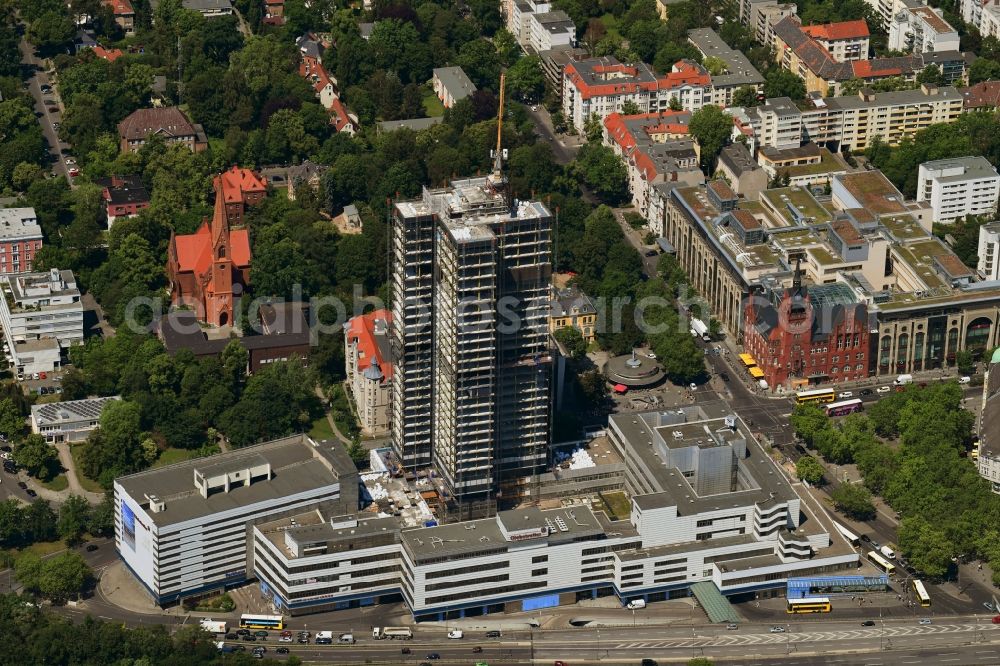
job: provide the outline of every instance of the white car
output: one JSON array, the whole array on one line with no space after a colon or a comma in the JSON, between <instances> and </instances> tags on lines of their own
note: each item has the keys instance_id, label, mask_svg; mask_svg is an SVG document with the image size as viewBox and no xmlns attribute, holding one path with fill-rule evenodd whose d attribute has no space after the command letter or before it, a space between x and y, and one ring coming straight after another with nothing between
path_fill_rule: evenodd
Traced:
<instances>
[{"instance_id":1,"label":"white car","mask_svg":"<svg viewBox=\"0 0 1000 666\"><path fill-rule=\"evenodd\" d=\"M971 382L971 377L969 376L963 376L958 379L958 383L961 384L970 384Z\"/></svg>"},{"instance_id":2,"label":"white car","mask_svg":"<svg viewBox=\"0 0 1000 666\"><path fill-rule=\"evenodd\" d=\"M772 626L770 629L770 633L785 633L785 627L781 626Z\"/></svg>"},{"instance_id":3,"label":"white car","mask_svg":"<svg viewBox=\"0 0 1000 666\"><path fill-rule=\"evenodd\" d=\"M67 166L71 166L76 164L76 160L72 157L68 157L65 159L65 163Z\"/></svg>"},{"instance_id":4,"label":"white car","mask_svg":"<svg viewBox=\"0 0 1000 666\"><path fill-rule=\"evenodd\" d=\"M881 386L876 389L876 393L881 394L883 394L891 392L891 387L887 386Z\"/></svg>"},{"instance_id":5,"label":"white car","mask_svg":"<svg viewBox=\"0 0 1000 666\"><path fill-rule=\"evenodd\" d=\"M837 398L840 399L844 399L853 398L854 396L853 392L851 391L844 391L837 394Z\"/></svg>"},{"instance_id":6,"label":"white car","mask_svg":"<svg viewBox=\"0 0 1000 666\"><path fill-rule=\"evenodd\" d=\"M464 635L463 631L458 629L453 629L448 632L447 639L463 639Z\"/></svg>"},{"instance_id":7,"label":"white car","mask_svg":"<svg viewBox=\"0 0 1000 666\"><path fill-rule=\"evenodd\" d=\"M928 625L932 624L932 620L929 618L923 618L919 620L919 624L922 625Z\"/></svg>"},{"instance_id":8,"label":"white car","mask_svg":"<svg viewBox=\"0 0 1000 666\"><path fill-rule=\"evenodd\" d=\"M648 358L653 359L657 359L657 355L653 352L649 352L646 354Z\"/></svg>"}]
</instances>

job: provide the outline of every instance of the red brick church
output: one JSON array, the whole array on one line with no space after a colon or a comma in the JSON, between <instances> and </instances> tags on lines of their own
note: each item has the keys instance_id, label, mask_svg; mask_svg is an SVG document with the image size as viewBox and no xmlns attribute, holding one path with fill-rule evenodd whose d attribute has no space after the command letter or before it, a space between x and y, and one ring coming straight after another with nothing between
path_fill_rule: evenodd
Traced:
<instances>
[{"instance_id":1,"label":"red brick church","mask_svg":"<svg viewBox=\"0 0 1000 666\"><path fill-rule=\"evenodd\" d=\"M234 298L245 292L250 280L251 253L247 229L230 229L221 177L216 177L214 182L216 194L214 212L210 222L207 218L193 235L171 235L167 267L171 291L171 301L174 306L188 306L196 312L198 320L213 325L224 326L233 323Z\"/></svg>"}]
</instances>

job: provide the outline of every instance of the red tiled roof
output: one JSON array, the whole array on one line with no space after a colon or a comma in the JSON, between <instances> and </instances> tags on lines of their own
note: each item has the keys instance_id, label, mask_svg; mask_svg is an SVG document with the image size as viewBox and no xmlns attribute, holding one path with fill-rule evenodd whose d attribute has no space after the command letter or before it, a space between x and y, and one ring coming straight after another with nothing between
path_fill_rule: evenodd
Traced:
<instances>
[{"instance_id":1,"label":"red tiled roof","mask_svg":"<svg viewBox=\"0 0 1000 666\"><path fill-rule=\"evenodd\" d=\"M812 37L828 41L865 38L870 35L867 24L864 20L854 20L848 21L807 26L801 28L803 32Z\"/></svg>"},{"instance_id":2,"label":"red tiled roof","mask_svg":"<svg viewBox=\"0 0 1000 666\"><path fill-rule=\"evenodd\" d=\"M337 132L339 132L349 125L353 125L353 121L349 115L346 107L339 97L335 97L330 108L331 116L331 124L333 124Z\"/></svg>"},{"instance_id":3,"label":"red tiled roof","mask_svg":"<svg viewBox=\"0 0 1000 666\"><path fill-rule=\"evenodd\" d=\"M192 272L201 279L209 274L213 258L213 232L223 232L228 229L225 219L225 209L222 197L217 194L215 206L211 223L206 218L194 234L177 235L172 238L176 254L179 272ZM250 265L251 255L248 230L244 228L229 231L229 244L232 263L238 268L245 268Z\"/></svg>"},{"instance_id":4,"label":"red tiled roof","mask_svg":"<svg viewBox=\"0 0 1000 666\"><path fill-rule=\"evenodd\" d=\"M391 310L383 309L370 312L364 315L356 316L349 320L347 335L348 340L357 342L359 357L356 372L362 372L370 367L372 359L376 360L385 380L389 380L393 373L393 366L390 359L384 357L375 335L375 320L383 320L387 323L392 322Z\"/></svg>"},{"instance_id":5,"label":"red tiled roof","mask_svg":"<svg viewBox=\"0 0 1000 666\"><path fill-rule=\"evenodd\" d=\"M332 79L318 60L309 56L303 56L300 64L299 75L306 79L317 93L322 91L328 85L332 85Z\"/></svg>"},{"instance_id":6,"label":"red tiled roof","mask_svg":"<svg viewBox=\"0 0 1000 666\"><path fill-rule=\"evenodd\" d=\"M113 62L120 57L124 55L123 51L119 49L106 49L98 45L92 48L92 50L97 57L104 59L110 62Z\"/></svg>"},{"instance_id":7,"label":"red tiled roof","mask_svg":"<svg viewBox=\"0 0 1000 666\"><path fill-rule=\"evenodd\" d=\"M675 70L652 80L629 81L625 79L612 83L591 84L586 81L574 62L567 64L564 71L570 82L579 92L583 99L620 94L634 94L641 91L652 92L660 90L670 90L688 85L697 86L708 86L711 81L710 75L695 64L681 61L674 65ZM637 68L620 65L601 65L591 68L596 73L606 73L610 71L621 72L630 76L636 76Z\"/></svg>"},{"instance_id":8,"label":"red tiled roof","mask_svg":"<svg viewBox=\"0 0 1000 666\"><path fill-rule=\"evenodd\" d=\"M852 62L852 67L855 77L864 79L879 76L893 76L900 75L904 72L902 68L893 64L883 62L879 60L863 60Z\"/></svg>"},{"instance_id":9,"label":"red tiled roof","mask_svg":"<svg viewBox=\"0 0 1000 666\"><path fill-rule=\"evenodd\" d=\"M263 178L250 169L240 168L235 165L221 174L222 195L226 204L244 200L244 193L262 192L266 191L266 183Z\"/></svg>"},{"instance_id":10,"label":"red tiled roof","mask_svg":"<svg viewBox=\"0 0 1000 666\"><path fill-rule=\"evenodd\" d=\"M134 10L129 1L130 0L104 0L104 5L112 8L114 15L134 15Z\"/></svg>"},{"instance_id":11,"label":"red tiled roof","mask_svg":"<svg viewBox=\"0 0 1000 666\"><path fill-rule=\"evenodd\" d=\"M969 87L959 88L959 92L962 94L965 108L980 108L982 107L993 108L1000 106L1000 81L984 81Z\"/></svg>"},{"instance_id":12,"label":"red tiled roof","mask_svg":"<svg viewBox=\"0 0 1000 666\"><path fill-rule=\"evenodd\" d=\"M177 107L162 107L160 108L148 108L138 109L124 119L118 126L119 135L124 139L131 140L145 139L149 134L161 132L167 136L176 137L196 136L197 132L192 124Z\"/></svg>"}]
</instances>

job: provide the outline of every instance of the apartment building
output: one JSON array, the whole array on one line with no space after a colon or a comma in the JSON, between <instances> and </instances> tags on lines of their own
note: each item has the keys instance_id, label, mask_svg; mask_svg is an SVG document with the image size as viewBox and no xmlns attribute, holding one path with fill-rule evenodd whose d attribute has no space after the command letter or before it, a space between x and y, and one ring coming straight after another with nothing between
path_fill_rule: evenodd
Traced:
<instances>
[{"instance_id":1,"label":"apartment building","mask_svg":"<svg viewBox=\"0 0 1000 666\"><path fill-rule=\"evenodd\" d=\"M445 108L452 108L457 102L470 96L478 90L461 67L453 66L433 69L432 84L435 93Z\"/></svg>"},{"instance_id":2,"label":"apartment building","mask_svg":"<svg viewBox=\"0 0 1000 666\"><path fill-rule=\"evenodd\" d=\"M693 112L712 101L711 77L705 69L695 63L682 60L675 64L670 72L662 76L655 74L649 65L642 63L631 65L622 64L612 56L572 62L566 65L563 74L562 110L567 121L579 130L583 129L588 118L595 114L601 121L611 113L620 113L625 102L634 102L642 113L656 113L670 110L672 102L683 110Z\"/></svg>"},{"instance_id":3,"label":"apartment building","mask_svg":"<svg viewBox=\"0 0 1000 666\"><path fill-rule=\"evenodd\" d=\"M864 88L856 95L815 99L800 106L787 98L768 99L764 105L747 111L744 125L753 135L758 146L783 149L799 147L805 140L824 145L833 151L848 149L854 152L864 150L876 136L889 145L895 145L932 124L955 122L963 111L963 96L954 88L923 85L920 89L886 93L876 93Z\"/></svg>"},{"instance_id":4,"label":"apartment building","mask_svg":"<svg viewBox=\"0 0 1000 666\"><path fill-rule=\"evenodd\" d=\"M340 444L320 445L302 434L216 455L182 462L115 479L115 545L121 559L158 606L244 584L253 573L248 533L253 524L299 513L315 503L326 503L336 515L355 512L358 504L358 471Z\"/></svg>"},{"instance_id":5,"label":"apartment building","mask_svg":"<svg viewBox=\"0 0 1000 666\"><path fill-rule=\"evenodd\" d=\"M552 3L539 0L511 0L503 3L503 12L507 30L513 34L520 45L524 48L530 43L530 28L529 21L531 16L536 13L546 13L552 11Z\"/></svg>"},{"instance_id":6,"label":"apartment building","mask_svg":"<svg viewBox=\"0 0 1000 666\"><path fill-rule=\"evenodd\" d=\"M996 222L984 225L979 228L978 250L977 255L978 259L977 270L979 276L982 280L993 281L1000 280L1000 231L1000 223Z\"/></svg>"},{"instance_id":7,"label":"apartment building","mask_svg":"<svg viewBox=\"0 0 1000 666\"><path fill-rule=\"evenodd\" d=\"M540 53L548 50L571 48L576 45L576 28L574 23L563 10L555 10L550 12L540 13L532 13L528 19L528 45L531 53Z\"/></svg>"},{"instance_id":8,"label":"apartment building","mask_svg":"<svg viewBox=\"0 0 1000 666\"><path fill-rule=\"evenodd\" d=\"M10 348L11 363L19 374L49 372L60 366L62 350L83 341L83 313L81 294L72 271L53 269L45 273L28 273L10 277L6 283L0 285L5 298L0 298L0 317L5 343Z\"/></svg>"},{"instance_id":9,"label":"apartment building","mask_svg":"<svg viewBox=\"0 0 1000 666\"><path fill-rule=\"evenodd\" d=\"M498 487L514 488L544 465L548 446L551 356L548 346L548 292L551 273L552 216L542 203L508 199L502 174L496 172L489 177L458 180L441 189L425 189L421 200L396 203L393 210L391 287L393 295L391 330L395 373L391 421L393 447L407 469L435 465L458 509L465 513L486 510Z\"/></svg>"},{"instance_id":10,"label":"apartment building","mask_svg":"<svg viewBox=\"0 0 1000 666\"><path fill-rule=\"evenodd\" d=\"M123 31L127 37L135 35L135 12L129 0L103 0L103 5L111 8L115 21Z\"/></svg>"},{"instance_id":11,"label":"apartment building","mask_svg":"<svg viewBox=\"0 0 1000 666\"><path fill-rule=\"evenodd\" d=\"M984 382L981 413L982 415L978 430L979 435L977 464L980 475L989 482L993 492L1000 494L1000 364L1000 351L995 351L989 360L984 359Z\"/></svg>"},{"instance_id":12,"label":"apartment building","mask_svg":"<svg viewBox=\"0 0 1000 666\"><path fill-rule=\"evenodd\" d=\"M633 203L644 216L648 214L651 188L659 183L685 184L692 185L704 182L704 176L699 167L699 155L696 145L687 133L691 113L684 111L666 111L666 112L626 116L616 113L609 114L604 120L604 142L624 161L629 177L629 187Z\"/></svg>"},{"instance_id":13,"label":"apartment building","mask_svg":"<svg viewBox=\"0 0 1000 666\"><path fill-rule=\"evenodd\" d=\"M868 59L870 45L869 41L870 35L867 25L864 20L855 20L842 22L802 26L802 32L813 39L830 54L834 61L840 63Z\"/></svg>"},{"instance_id":14,"label":"apartment building","mask_svg":"<svg viewBox=\"0 0 1000 666\"><path fill-rule=\"evenodd\" d=\"M807 92L821 96L838 95L842 84L853 79L872 82L888 78L901 78L912 81L924 67L925 60L919 55L901 57L847 60L839 61L810 33L815 32L821 35L838 34L837 24L809 28L801 26L799 19L794 16L788 16L775 24L773 46L776 63L803 79ZM855 52L853 45L848 52L849 40L831 40L826 42L837 47L842 55ZM856 34L855 21L844 29L845 34ZM955 53L958 62L965 62Z\"/></svg>"},{"instance_id":15,"label":"apartment building","mask_svg":"<svg viewBox=\"0 0 1000 666\"><path fill-rule=\"evenodd\" d=\"M723 148L719 155L718 164L718 171L737 194L749 200L756 200L761 192L766 189L768 182L768 175L753 158L747 148L741 143L735 142Z\"/></svg>"},{"instance_id":16,"label":"apartment building","mask_svg":"<svg viewBox=\"0 0 1000 666\"><path fill-rule=\"evenodd\" d=\"M894 14L889 25L888 48L892 50L913 53L952 51L959 51L960 47L958 32L943 17L943 11L919 4L917 0L909 0L904 8Z\"/></svg>"},{"instance_id":17,"label":"apartment building","mask_svg":"<svg viewBox=\"0 0 1000 666\"><path fill-rule=\"evenodd\" d=\"M721 107L731 106L734 93L741 88L749 86L759 91L765 80L743 53L728 46L715 31L709 28L688 30L688 40L701 54L703 58L716 58L725 64L725 71L717 75L710 75L712 94L711 103Z\"/></svg>"},{"instance_id":18,"label":"apartment building","mask_svg":"<svg viewBox=\"0 0 1000 666\"><path fill-rule=\"evenodd\" d=\"M112 396L32 405L30 417L30 425L32 433L42 435L48 443L85 441L93 430L97 428L104 406L109 401L120 400L120 396Z\"/></svg>"},{"instance_id":19,"label":"apartment building","mask_svg":"<svg viewBox=\"0 0 1000 666\"><path fill-rule=\"evenodd\" d=\"M21 208L0 208L0 275L7 275L31 271L35 255L43 246L43 233L34 209L29 207Z\"/></svg>"},{"instance_id":20,"label":"apartment building","mask_svg":"<svg viewBox=\"0 0 1000 666\"><path fill-rule=\"evenodd\" d=\"M1000 0L960 0L960 10L962 18L965 22L977 28L982 37L1000 37Z\"/></svg>"},{"instance_id":21,"label":"apartment building","mask_svg":"<svg viewBox=\"0 0 1000 666\"><path fill-rule=\"evenodd\" d=\"M271 605L294 615L381 603L402 597L417 620L445 620L497 612L518 612L558 606L601 596L616 596L623 602L639 599L650 602L702 592L700 585L708 585L724 607L720 594L768 594L790 576L856 567L857 555L838 535L820 508L800 499L738 418L722 406L710 406L612 416L608 430L612 452L627 463L615 470L631 500L629 516L612 519L584 503L557 509L526 507L500 512L493 517L436 525L424 504L412 502L388 475L365 482L382 498L368 512L342 516L314 508L252 527L253 568Z\"/></svg>"},{"instance_id":22,"label":"apartment building","mask_svg":"<svg viewBox=\"0 0 1000 666\"><path fill-rule=\"evenodd\" d=\"M390 352L389 335L389 325L391 321L391 312L385 308L353 317L345 323L345 363L347 380L363 430L372 436L388 434L393 373L394 369Z\"/></svg>"},{"instance_id":23,"label":"apartment building","mask_svg":"<svg viewBox=\"0 0 1000 666\"><path fill-rule=\"evenodd\" d=\"M918 0L864 0L871 7L881 26L884 30L888 31L893 18L898 13L908 7L912 2L914 5L921 4Z\"/></svg>"},{"instance_id":24,"label":"apartment building","mask_svg":"<svg viewBox=\"0 0 1000 666\"><path fill-rule=\"evenodd\" d=\"M190 122L179 108L175 107L137 109L119 123L118 128L121 152L138 152L151 134L161 136L168 144L177 143L183 145L193 152L200 152L206 149L209 144L202 125Z\"/></svg>"},{"instance_id":25,"label":"apartment building","mask_svg":"<svg viewBox=\"0 0 1000 666\"><path fill-rule=\"evenodd\" d=\"M797 16L797 5L793 3L781 3L776 0L760 0L748 4L750 15L746 23L758 43L770 46L774 44L774 26L787 16Z\"/></svg>"},{"instance_id":26,"label":"apartment building","mask_svg":"<svg viewBox=\"0 0 1000 666\"><path fill-rule=\"evenodd\" d=\"M917 201L928 201L932 209L934 222L948 224L969 216L995 214L1000 196L1000 175L988 160L980 156L932 161L921 164L918 171Z\"/></svg>"}]
</instances>

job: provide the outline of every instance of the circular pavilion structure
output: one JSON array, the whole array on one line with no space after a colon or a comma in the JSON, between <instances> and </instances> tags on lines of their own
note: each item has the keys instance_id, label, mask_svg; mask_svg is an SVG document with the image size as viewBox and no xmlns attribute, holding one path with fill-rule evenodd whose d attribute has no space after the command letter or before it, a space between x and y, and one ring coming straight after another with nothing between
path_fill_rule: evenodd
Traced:
<instances>
[{"instance_id":1,"label":"circular pavilion structure","mask_svg":"<svg viewBox=\"0 0 1000 666\"><path fill-rule=\"evenodd\" d=\"M609 359L605 366L605 375L610 383L614 385L616 391L621 392L628 389L650 387L659 383L665 378L665 374L659 363L645 354L636 353L634 349L631 354L622 355Z\"/></svg>"}]
</instances>

